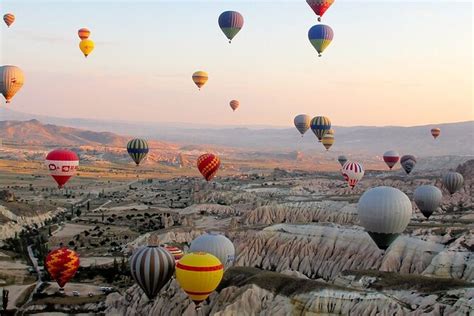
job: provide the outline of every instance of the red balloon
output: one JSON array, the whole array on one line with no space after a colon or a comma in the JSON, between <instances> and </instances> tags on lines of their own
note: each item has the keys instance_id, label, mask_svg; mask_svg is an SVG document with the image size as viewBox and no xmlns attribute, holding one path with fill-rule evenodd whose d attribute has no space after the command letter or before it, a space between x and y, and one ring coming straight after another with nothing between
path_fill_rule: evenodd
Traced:
<instances>
[{"instance_id":1,"label":"red balloon","mask_svg":"<svg viewBox=\"0 0 474 316\"><path fill-rule=\"evenodd\" d=\"M45 266L47 270L50 275L58 284L62 289L69 280L73 278L79 266L80 261L78 256L76 252L65 247L60 248L49 252L45 260Z\"/></svg>"},{"instance_id":2,"label":"red balloon","mask_svg":"<svg viewBox=\"0 0 474 316\"><path fill-rule=\"evenodd\" d=\"M307 0L308 5L311 7L314 12L318 17L318 21L321 21L321 18L323 15L327 10L334 2L334 0Z\"/></svg>"},{"instance_id":3,"label":"red balloon","mask_svg":"<svg viewBox=\"0 0 474 316\"><path fill-rule=\"evenodd\" d=\"M208 153L207 153L200 156L197 161L197 166L199 170L206 180L209 181L214 177L218 170L220 166L220 160L216 155Z\"/></svg>"},{"instance_id":4,"label":"red balloon","mask_svg":"<svg viewBox=\"0 0 474 316\"><path fill-rule=\"evenodd\" d=\"M432 136L436 139L440 134L441 130L438 128L432 128L431 131Z\"/></svg>"},{"instance_id":5,"label":"red balloon","mask_svg":"<svg viewBox=\"0 0 474 316\"><path fill-rule=\"evenodd\" d=\"M51 175L57 183L59 188L62 188L67 181L75 174L78 168L79 163L79 159L76 153L72 151L64 149L57 149L50 152L46 157L45 162Z\"/></svg>"}]
</instances>

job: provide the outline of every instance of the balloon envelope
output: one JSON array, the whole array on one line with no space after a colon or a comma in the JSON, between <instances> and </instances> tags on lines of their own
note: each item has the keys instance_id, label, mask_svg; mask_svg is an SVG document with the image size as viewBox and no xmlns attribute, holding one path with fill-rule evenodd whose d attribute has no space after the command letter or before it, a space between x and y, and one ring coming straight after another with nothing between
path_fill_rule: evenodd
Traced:
<instances>
[{"instance_id":1,"label":"balloon envelope","mask_svg":"<svg viewBox=\"0 0 474 316\"><path fill-rule=\"evenodd\" d=\"M127 151L130 156L136 164L138 166L142 160L146 157L149 151L149 148L147 143L146 140L137 138L130 140L127 144Z\"/></svg>"},{"instance_id":2,"label":"balloon envelope","mask_svg":"<svg viewBox=\"0 0 474 316\"><path fill-rule=\"evenodd\" d=\"M363 167L361 163L356 162L348 161L342 166L341 172L344 178L348 183L348 185L352 188L361 180L364 175L365 172Z\"/></svg>"},{"instance_id":3,"label":"balloon envelope","mask_svg":"<svg viewBox=\"0 0 474 316\"><path fill-rule=\"evenodd\" d=\"M202 71L197 71L193 73L192 78L193 81L199 89L208 81L208 75L206 72Z\"/></svg>"},{"instance_id":4,"label":"balloon envelope","mask_svg":"<svg viewBox=\"0 0 474 316\"><path fill-rule=\"evenodd\" d=\"M163 287L171 278L175 270L175 260L171 254L165 249L161 247L149 246L143 247L136 250L130 259L130 271L132 276L136 282L142 289L150 300L156 297L159 292Z\"/></svg>"},{"instance_id":5,"label":"balloon envelope","mask_svg":"<svg viewBox=\"0 0 474 316\"><path fill-rule=\"evenodd\" d=\"M82 28L78 30L78 35L81 40L88 39L90 35L90 30L86 28Z\"/></svg>"},{"instance_id":6,"label":"balloon envelope","mask_svg":"<svg viewBox=\"0 0 474 316\"><path fill-rule=\"evenodd\" d=\"M309 115L303 114L299 114L301 115L297 115L294 119L294 124L296 128L300 133L302 135L310 128L311 122L311 118Z\"/></svg>"},{"instance_id":7,"label":"balloon envelope","mask_svg":"<svg viewBox=\"0 0 474 316\"><path fill-rule=\"evenodd\" d=\"M94 49L95 47L95 45L93 41L88 39L84 39L79 43L79 47L80 49L86 58Z\"/></svg>"},{"instance_id":8,"label":"balloon envelope","mask_svg":"<svg viewBox=\"0 0 474 316\"><path fill-rule=\"evenodd\" d=\"M331 128L331 123L330 119L324 116L317 116L312 119L310 125L311 129L320 142L321 141L323 137Z\"/></svg>"},{"instance_id":9,"label":"balloon envelope","mask_svg":"<svg viewBox=\"0 0 474 316\"><path fill-rule=\"evenodd\" d=\"M184 253L180 248L173 246L165 246L164 248L173 256L175 261L178 261L183 257Z\"/></svg>"},{"instance_id":10,"label":"balloon envelope","mask_svg":"<svg viewBox=\"0 0 474 316\"><path fill-rule=\"evenodd\" d=\"M322 139L322 143L326 150L330 150L328 149L333 145L335 140L334 135L330 133L326 133L323 137Z\"/></svg>"},{"instance_id":11,"label":"balloon envelope","mask_svg":"<svg viewBox=\"0 0 474 316\"><path fill-rule=\"evenodd\" d=\"M346 156L342 155L338 156L338 162L340 163L341 167L344 166L344 165L348 160Z\"/></svg>"},{"instance_id":12,"label":"balloon envelope","mask_svg":"<svg viewBox=\"0 0 474 316\"><path fill-rule=\"evenodd\" d=\"M366 230L380 249L387 249L390 244L404 231L410 221L412 213L412 205L409 198L401 191L392 187L381 186L367 190L360 198L357 205L358 215L361 224Z\"/></svg>"},{"instance_id":13,"label":"balloon envelope","mask_svg":"<svg viewBox=\"0 0 474 316\"><path fill-rule=\"evenodd\" d=\"M15 95L22 87L24 83L24 76L23 71L19 68L15 66L11 65L0 66L0 93L6 98L6 103L10 103L12 99Z\"/></svg>"},{"instance_id":14,"label":"balloon envelope","mask_svg":"<svg viewBox=\"0 0 474 316\"><path fill-rule=\"evenodd\" d=\"M229 40L229 44L237 33L242 29L244 22L243 16L239 12L233 11L226 11L221 13L218 19L218 24L222 31Z\"/></svg>"},{"instance_id":15,"label":"balloon envelope","mask_svg":"<svg viewBox=\"0 0 474 316\"><path fill-rule=\"evenodd\" d=\"M48 153L46 157L45 162L50 174L57 183L59 188L61 188L68 182L70 178L76 174L79 164L79 159L76 153L72 151L65 149L57 149Z\"/></svg>"},{"instance_id":16,"label":"balloon envelope","mask_svg":"<svg viewBox=\"0 0 474 316\"><path fill-rule=\"evenodd\" d=\"M180 261L176 265L176 279L184 291L197 306L208 297L217 287L222 280L224 268L221 262L215 256L208 253L200 252L189 253L182 257Z\"/></svg>"},{"instance_id":17,"label":"balloon envelope","mask_svg":"<svg viewBox=\"0 0 474 316\"><path fill-rule=\"evenodd\" d=\"M384 161L390 169L391 170L395 164L399 161L400 158L399 153L393 150L389 150L391 151L388 151L383 154L383 159Z\"/></svg>"},{"instance_id":18,"label":"balloon envelope","mask_svg":"<svg viewBox=\"0 0 474 316\"><path fill-rule=\"evenodd\" d=\"M417 162L416 157L415 157L412 155L403 155L400 160L400 164L407 174L410 174Z\"/></svg>"},{"instance_id":19,"label":"balloon envelope","mask_svg":"<svg viewBox=\"0 0 474 316\"><path fill-rule=\"evenodd\" d=\"M308 37L311 43L318 53L320 57L322 53L329 45L332 42L334 34L332 28L327 25L317 24L310 28L308 32Z\"/></svg>"},{"instance_id":20,"label":"balloon envelope","mask_svg":"<svg viewBox=\"0 0 474 316\"><path fill-rule=\"evenodd\" d=\"M318 21L321 21L321 18L323 15L334 2L334 0L308 0L306 1L311 8L318 17Z\"/></svg>"},{"instance_id":21,"label":"balloon envelope","mask_svg":"<svg viewBox=\"0 0 474 316\"><path fill-rule=\"evenodd\" d=\"M422 185L417 188L414 193L414 199L415 203L425 217L429 218L433 212L437 210L440 205L442 201L442 192L437 187L430 185Z\"/></svg>"},{"instance_id":22,"label":"balloon envelope","mask_svg":"<svg viewBox=\"0 0 474 316\"><path fill-rule=\"evenodd\" d=\"M463 186L464 180L463 176L459 173L451 171L449 172L443 176L442 180L443 184L450 194L454 194L457 191Z\"/></svg>"},{"instance_id":23,"label":"balloon envelope","mask_svg":"<svg viewBox=\"0 0 474 316\"><path fill-rule=\"evenodd\" d=\"M235 248L232 242L228 238L223 235L211 233L200 236L193 240L190 246L190 252L204 252L209 253L217 257L224 266L224 268L227 268L233 264L235 256Z\"/></svg>"},{"instance_id":24,"label":"balloon envelope","mask_svg":"<svg viewBox=\"0 0 474 316\"><path fill-rule=\"evenodd\" d=\"M3 16L3 19L6 25L9 27L13 24L15 20L15 16L12 13L8 13Z\"/></svg>"},{"instance_id":25,"label":"balloon envelope","mask_svg":"<svg viewBox=\"0 0 474 316\"><path fill-rule=\"evenodd\" d=\"M61 288L63 288L67 282L73 278L79 266L80 262L79 257L76 252L72 250L65 247L62 247L55 250L50 251L46 257L45 262L45 267L52 279L56 281Z\"/></svg>"},{"instance_id":26,"label":"balloon envelope","mask_svg":"<svg viewBox=\"0 0 474 316\"><path fill-rule=\"evenodd\" d=\"M438 136L439 136L441 131L440 128L432 128L431 131L431 133L435 140Z\"/></svg>"},{"instance_id":27,"label":"balloon envelope","mask_svg":"<svg viewBox=\"0 0 474 316\"><path fill-rule=\"evenodd\" d=\"M215 155L210 153L206 153L198 157L197 164L198 169L203 176L206 180L206 181L210 181L216 174L220 166L220 161L219 157Z\"/></svg>"},{"instance_id":28,"label":"balloon envelope","mask_svg":"<svg viewBox=\"0 0 474 316\"><path fill-rule=\"evenodd\" d=\"M230 106L234 112L237 108L238 108L240 104L238 100L231 100L230 102Z\"/></svg>"}]
</instances>

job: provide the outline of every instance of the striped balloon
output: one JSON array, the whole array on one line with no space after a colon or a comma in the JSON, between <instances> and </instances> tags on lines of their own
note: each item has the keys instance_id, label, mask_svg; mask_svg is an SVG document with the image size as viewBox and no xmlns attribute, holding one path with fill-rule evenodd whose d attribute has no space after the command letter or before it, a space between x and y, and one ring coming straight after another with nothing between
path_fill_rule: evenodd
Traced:
<instances>
[{"instance_id":1,"label":"striped balloon","mask_svg":"<svg viewBox=\"0 0 474 316\"><path fill-rule=\"evenodd\" d=\"M417 162L416 158L412 155L403 155L400 160L400 164L407 174L410 174Z\"/></svg>"},{"instance_id":2,"label":"striped balloon","mask_svg":"<svg viewBox=\"0 0 474 316\"><path fill-rule=\"evenodd\" d=\"M320 142L325 134L331 129L331 122L329 118L322 116L317 116L312 119L310 125L311 129L316 136Z\"/></svg>"},{"instance_id":3,"label":"striped balloon","mask_svg":"<svg viewBox=\"0 0 474 316\"><path fill-rule=\"evenodd\" d=\"M439 136L441 131L440 128L432 128L431 131L431 133L435 140L438 136Z\"/></svg>"},{"instance_id":4,"label":"striped balloon","mask_svg":"<svg viewBox=\"0 0 474 316\"><path fill-rule=\"evenodd\" d=\"M177 261L181 259L184 254L182 250L180 248L173 246L165 246L164 248L174 257L175 261Z\"/></svg>"},{"instance_id":5,"label":"striped balloon","mask_svg":"<svg viewBox=\"0 0 474 316\"><path fill-rule=\"evenodd\" d=\"M193 73L192 78L193 81L199 89L208 81L208 75L206 72L202 71L197 71Z\"/></svg>"},{"instance_id":6,"label":"striped balloon","mask_svg":"<svg viewBox=\"0 0 474 316\"><path fill-rule=\"evenodd\" d=\"M395 164L399 161L400 158L399 153L393 150L389 150L391 151L386 151L383 155L383 159L384 161L390 169L391 170Z\"/></svg>"},{"instance_id":7,"label":"striped balloon","mask_svg":"<svg viewBox=\"0 0 474 316\"><path fill-rule=\"evenodd\" d=\"M15 20L15 16L12 13L8 13L3 16L3 19L6 25L9 27L13 24Z\"/></svg>"},{"instance_id":8,"label":"striped balloon","mask_svg":"<svg viewBox=\"0 0 474 316\"><path fill-rule=\"evenodd\" d=\"M223 265L218 258L208 253L200 252L186 254L176 265L176 279L184 291L194 302L197 306L209 296L217 287L222 280L224 268Z\"/></svg>"},{"instance_id":9,"label":"striped balloon","mask_svg":"<svg viewBox=\"0 0 474 316\"><path fill-rule=\"evenodd\" d=\"M78 30L78 35L81 40L88 39L90 35L90 30L86 28L82 28Z\"/></svg>"},{"instance_id":10,"label":"striped balloon","mask_svg":"<svg viewBox=\"0 0 474 316\"><path fill-rule=\"evenodd\" d=\"M348 183L348 185L352 188L361 180L364 175L365 172L361 163L355 162L347 161L343 166L341 171L344 178Z\"/></svg>"},{"instance_id":11,"label":"striped balloon","mask_svg":"<svg viewBox=\"0 0 474 316\"><path fill-rule=\"evenodd\" d=\"M334 0L308 0L306 1L311 8L318 17L318 21L321 21L321 18L323 15L327 10L334 2Z\"/></svg>"},{"instance_id":12,"label":"striped balloon","mask_svg":"<svg viewBox=\"0 0 474 316\"><path fill-rule=\"evenodd\" d=\"M140 139L136 138L138 139L133 139L128 142L127 146L127 150L129 154L133 160L136 164L138 166L142 160L146 157L149 151L149 148L147 143L144 139Z\"/></svg>"},{"instance_id":13,"label":"striped balloon","mask_svg":"<svg viewBox=\"0 0 474 316\"><path fill-rule=\"evenodd\" d=\"M142 289L150 300L154 299L162 288L171 278L175 270L175 261L172 255L165 249L161 247L151 246L145 246L147 247L142 247L136 250L130 259L130 266L131 274L135 281Z\"/></svg>"},{"instance_id":14,"label":"striped balloon","mask_svg":"<svg viewBox=\"0 0 474 316\"><path fill-rule=\"evenodd\" d=\"M334 134L330 133L326 133L323 137L322 139L322 143L323 145L326 149L328 151L330 147L334 144L335 141Z\"/></svg>"},{"instance_id":15,"label":"striped balloon","mask_svg":"<svg viewBox=\"0 0 474 316\"><path fill-rule=\"evenodd\" d=\"M45 259L45 267L52 279L56 281L61 289L64 287L67 282L73 278L79 266L80 262L79 257L76 252L65 247L60 248L56 249L49 252Z\"/></svg>"},{"instance_id":16,"label":"striped balloon","mask_svg":"<svg viewBox=\"0 0 474 316\"><path fill-rule=\"evenodd\" d=\"M0 66L0 93L6 98L6 103L10 103L12 99L15 95L22 87L24 83L24 76L23 71L19 68L15 66L11 65Z\"/></svg>"},{"instance_id":17,"label":"striped balloon","mask_svg":"<svg viewBox=\"0 0 474 316\"><path fill-rule=\"evenodd\" d=\"M220 158L215 155L210 153L206 153L198 157L197 164L198 169L206 180L209 181L215 176L220 166Z\"/></svg>"},{"instance_id":18,"label":"striped balloon","mask_svg":"<svg viewBox=\"0 0 474 316\"><path fill-rule=\"evenodd\" d=\"M334 34L332 28L327 25L322 24L318 24L311 27L308 33L308 37L311 43L318 53L320 57L322 53L332 41Z\"/></svg>"},{"instance_id":19,"label":"striped balloon","mask_svg":"<svg viewBox=\"0 0 474 316\"><path fill-rule=\"evenodd\" d=\"M230 106L234 112L240 105L240 104L238 100L231 100L230 102Z\"/></svg>"},{"instance_id":20,"label":"striped balloon","mask_svg":"<svg viewBox=\"0 0 474 316\"><path fill-rule=\"evenodd\" d=\"M303 136L305 133L310 127L311 122L311 118L309 115L303 114L299 114L301 115L297 115L294 119L294 124L296 128L300 133Z\"/></svg>"},{"instance_id":21,"label":"striped balloon","mask_svg":"<svg viewBox=\"0 0 474 316\"><path fill-rule=\"evenodd\" d=\"M437 210L442 201L442 192L437 187L430 185L424 185L417 187L414 193L414 200L417 206L420 210L423 215L427 218L429 218L433 212Z\"/></svg>"},{"instance_id":22,"label":"striped balloon","mask_svg":"<svg viewBox=\"0 0 474 316\"><path fill-rule=\"evenodd\" d=\"M243 16L239 12L233 11L226 11L221 13L218 19L219 26L223 32L229 40L230 44L232 40L241 29L242 29L244 22Z\"/></svg>"},{"instance_id":23,"label":"striped balloon","mask_svg":"<svg viewBox=\"0 0 474 316\"><path fill-rule=\"evenodd\" d=\"M452 171L449 172L443 176L442 180L444 187L448 190L451 195L455 193L457 191L463 186L464 180L462 174Z\"/></svg>"}]
</instances>

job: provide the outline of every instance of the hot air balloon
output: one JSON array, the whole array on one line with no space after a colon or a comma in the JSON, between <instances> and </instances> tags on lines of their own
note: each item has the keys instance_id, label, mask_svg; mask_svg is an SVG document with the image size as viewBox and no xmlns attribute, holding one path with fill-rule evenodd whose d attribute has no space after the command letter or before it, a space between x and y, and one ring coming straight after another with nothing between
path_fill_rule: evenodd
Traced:
<instances>
[{"instance_id":1,"label":"hot air balloon","mask_svg":"<svg viewBox=\"0 0 474 316\"><path fill-rule=\"evenodd\" d=\"M142 247L136 250L130 259L130 271L132 276L136 282L142 289L150 300L154 299L163 287L171 278L175 270L175 261L172 255L165 249L161 247L151 246L145 246L147 247Z\"/></svg>"},{"instance_id":2,"label":"hot air balloon","mask_svg":"<svg viewBox=\"0 0 474 316\"><path fill-rule=\"evenodd\" d=\"M294 124L296 128L300 133L303 138L304 133L310 128L311 122L311 118L309 115L303 114L299 114L301 115L297 115L294 119Z\"/></svg>"},{"instance_id":3,"label":"hot air balloon","mask_svg":"<svg viewBox=\"0 0 474 316\"><path fill-rule=\"evenodd\" d=\"M328 25L318 24L311 27L308 33L308 37L311 43L318 53L320 58L324 50L328 47L332 40L334 34L332 29Z\"/></svg>"},{"instance_id":4,"label":"hot air balloon","mask_svg":"<svg viewBox=\"0 0 474 316\"><path fill-rule=\"evenodd\" d=\"M224 268L221 262L212 254L201 252L196 252L194 253L189 253L182 257L180 261L176 265L176 279L184 291L197 306L209 296L217 287L222 280Z\"/></svg>"},{"instance_id":5,"label":"hot air balloon","mask_svg":"<svg viewBox=\"0 0 474 316\"><path fill-rule=\"evenodd\" d=\"M383 154L383 159L384 161L390 169L391 170L395 164L399 161L400 158L399 153L393 150L389 150L391 151L388 151Z\"/></svg>"},{"instance_id":6,"label":"hot air balloon","mask_svg":"<svg viewBox=\"0 0 474 316\"><path fill-rule=\"evenodd\" d=\"M80 262L79 257L76 252L65 247L62 247L55 250L50 251L46 257L45 262L45 267L52 279L53 279L57 282L59 286L61 291L62 291L66 283L73 278L79 266Z\"/></svg>"},{"instance_id":7,"label":"hot air balloon","mask_svg":"<svg viewBox=\"0 0 474 316\"><path fill-rule=\"evenodd\" d=\"M417 188L414 193L414 200L417 206L420 210L423 215L428 219L431 215L440 205L442 201L442 192L437 187L430 185L422 185Z\"/></svg>"},{"instance_id":8,"label":"hot air balloon","mask_svg":"<svg viewBox=\"0 0 474 316\"><path fill-rule=\"evenodd\" d=\"M435 140L438 136L439 136L441 131L440 128L432 128L431 131L431 133Z\"/></svg>"},{"instance_id":9,"label":"hot air balloon","mask_svg":"<svg viewBox=\"0 0 474 316\"><path fill-rule=\"evenodd\" d=\"M417 162L416 158L412 155L403 155L400 160L400 164L407 174L410 174Z\"/></svg>"},{"instance_id":10,"label":"hot air balloon","mask_svg":"<svg viewBox=\"0 0 474 316\"><path fill-rule=\"evenodd\" d=\"M223 235L214 233L210 233L199 236L191 242L190 248L190 252L204 252L209 253L217 257L224 266L225 269L229 267L233 264L235 256L235 248L232 242L228 238Z\"/></svg>"},{"instance_id":11,"label":"hot air balloon","mask_svg":"<svg viewBox=\"0 0 474 316\"><path fill-rule=\"evenodd\" d=\"M129 141L127 145L127 151L133 160L136 164L138 166L142 160L146 157L149 151L149 148L147 143L146 140L137 138Z\"/></svg>"},{"instance_id":12,"label":"hot air balloon","mask_svg":"<svg viewBox=\"0 0 474 316\"><path fill-rule=\"evenodd\" d=\"M12 13L8 13L3 16L3 19L6 25L9 27L13 24L15 20L15 16Z\"/></svg>"},{"instance_id":13,"label":"hot air balloon","mask_svg":"<svg viewBox=\"0 0 474 316\"><path fill-rule=\"evenodd\" d=\"M218 19L218 24L222 31L229 40L230 44L232 40L241 29L242 29L244 22L243 16L239 12L233 11L226 11L221 13Z\"/></svg>"},{"instance_id":14,"label":"hot air balloon","mask_svg":"<svg viewBox=\"0 0 474 316\"><path fill-rule=\"evenodd\" d=\"M89 39L85 39L80 41L79 47L82 52L86 58L94 49L95 45L93 41Z\"/></svg>"},{"instance_id":15,"label":"hot air balloon","mask_svg":"<svg viewBox=\"0 0 474 316\"><path fill-rule=\"evenodd\" d=\"M81 40L84 40L89 38L90 34L90 30L86 28L82 28L78 30L78 35Z\"/></svg>"},{"instance_id":16,"label":"hot air balloon","mask_svg":"<svg viewBox=\"0 0 474 316\"><path fill-rule=\"evenodd\" d=\"M192 78L193 81L199 89L206 83L208 79L208 75L206 72L202 71L197 71L193 73Z\"/></svg>"},{"instance_id":17,"label":"hot air balloon","mask_svg":"<svg viewBox=\"0 0 474 316\"><path fill-rule=\"evenodd\" d=\"M335 138L334 140L334 135L330 133L326 133L323 137L322 139L322 143L323 145L326 149L327 150L334 144Z\"/></svg>"},{"instance_id":18,"label":"hot air balloon","mask_svg":"<svg viewBox=\"0 0 474 316\"><path fill-rule=\"evenodd\" d=\"M79 164L79 159L76 153L72 151L65 149L56 149L48 153L45 162L51 175L57 183L59 188L62 188L68 181L76 172L78 168Z\"/></svg>"},{"instance_id":19,"label":"hot air balloon","mask_svg":"<svg viewBox=\"0 0 474 316\"><path fill-rule=\"evenodd\" d=\"M401 191L393 187L381 186L367 190L359 199L357 207L359 221L380 249L387 249L392 242L404 231L410 221L412 213L412 205L409 198Z\"/></svg>"},{"instance_id":20,"label":"hot air balloon","mask_svg":"<svg viewBox=\"0 0 474 316\"><path fill-rule=\"evenodd\" d=\"M174 246L165 246L164 248L172 255L175 261L179 261L182 257L184 255L183 251L179 248Z\"/></svg>"},{"instance_id":21,"label":"hot air balloon","mask_svg":"<svg viewBox=\"0 0 474 316\"><path fill-rule=\"evenodd\" d=\"M460 189L463 185L464 180L463 176L459 173L452 171L449 172L443 176L442 181L444 187L448 190L451 195L453 194Z\"/></svg>"},{"instance_id":22,"label":"hot air balloon","mask_svg":"<svg viewBox=\"0 0 474 316\"><path fill-rule=\"evenodd\" d=\"M200 172L207 181L209 181L214 177L218 170L220 166L220 159L216 155L209 153L207 153L200 156L197 161L197 166Z\"/></svg>"},{"instance_id":23,"label":"hot air balloon","mask_svg":"<svg viewBox=\"0 0 474 316\"><path fill-rule=\"evenodd\" d=\"M318 17L318 21L321 21L321 18L323 15L327 10L334 2L334 0L308 0L306 1L311 8Z\"/></svg>"},{"instance_id":24,"label":"hot air balloon","mask_svg":"<svg viewBox=\"0 0 474 316\"><path fill-rule=\"evenodd\" d=\"M230 106L234 112L237 108L238 108L240 104L238 100L231 100L230 102Z\"/></svg>"},{"instance_id":25,"label":"hot air balloon","mask_svg":"<svg viewBox=\"0 0 474 316\"><path fill-rule=\"evenodd\" d=\"M21 89L24 83L24 75L21 69L15 66L10 65L0 66L0 90L1 94L5 97L6 103L10 103L15 94Z\"/></svg>"},{"instance_id":26,"label":"hot air balloon","mask_svg":"<svg viewBox=\"0 0 474 316\"><path fill-rule=\"evenodd\" d=\"M346 156L342 155L338 156L338 162L340 163L341 167L344 166L344 165L348 160Z\"/></svg>"},{"instance_id":27,"label":"hot air balloon","mask_svg":"<svg viewBox=\"0 0 474 316\"><path fill-rule=\"evenodd\" d=\"M316 136L320 142L325 134L331 129L331 122L329 118L322 116L317 116L312 119L310 125L311 129Z\"/></svg>"},{"instance_id":28,"label":"hot air balloon","mask_svg":"<svg viewBox=\"0 0 474 316\"><path fill-rule=\"evenodd\" d=\"M353 189L356 184L361 180L364 175L365 172L361 163L348 161L343 165L341 172L345 180L347 181L349 186Z\"/></svg>"}]
</instances>

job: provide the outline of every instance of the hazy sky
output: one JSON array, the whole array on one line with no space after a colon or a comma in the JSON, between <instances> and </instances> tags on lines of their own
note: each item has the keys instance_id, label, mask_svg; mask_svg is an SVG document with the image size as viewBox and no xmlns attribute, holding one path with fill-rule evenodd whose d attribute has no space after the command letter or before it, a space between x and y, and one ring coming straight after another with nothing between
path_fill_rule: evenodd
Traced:
<instances>
[{"instance_id":1,"label":"hazy sky","mask_svg":"<svg viewBox=\"0 0 474 316\"><path fill-rule=\"evenodd\" d=\"M317 23L315 15L304 0L267 1L81 1L1 0L0 13L13 12L17 19L10 29L0 24L0 63L17 65L25 71L26 82L9 107L24 112L55 116L166 122L196 122L214 124L250 124L291 125L294 116L301 113L329 116L335 125L412 125L470 120L474 119L472 93L472 4L468 1L336 1L323 18L323 22L331 26L335 33L333 41L320 59L307 38L308 28ZM236 10L244 14L245 26L230 45L216 23L219 14L225 10ZM88 27L97 46L87 60L79 52L77 30L81 27ZM191 76L196 69L209 72L209 81L200 92L192 81ZM231 99L240 99L241 107L233 114L228 104Z\"/></svg>"}]
</instances>

